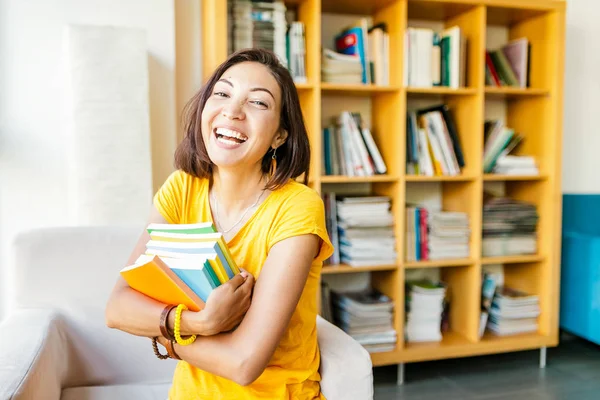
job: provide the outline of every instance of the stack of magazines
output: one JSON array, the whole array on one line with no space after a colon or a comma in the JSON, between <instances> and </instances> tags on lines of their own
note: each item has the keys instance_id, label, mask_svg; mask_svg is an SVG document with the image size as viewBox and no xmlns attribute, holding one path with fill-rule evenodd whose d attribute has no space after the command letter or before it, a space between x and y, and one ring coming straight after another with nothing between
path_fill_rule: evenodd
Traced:
<instances>
[{"instance_id":1,"label":"stack of magazines","mask_svg":"<svg viewBox=\"0 0 600 400\"><path fill-rule=\"evenodd\" d=\"M346 292L331 292L333 309L333 317L336 325L347 333L362 345L370 352L381 352L394 350L397 338L396 332L393 326L393 303L391 299L375 289L369 288L360 291Z\"/></svg>"},{"instance_id":2,"label":"stack of magazines","mask_svg":"<svg viewBox=\"0 0 600 400\"><path fill-rule=\"evenodd\" d=\"M535 204L503 197L497 197L486 194L484 197L482 255L486 257L526 254L535 254L537 250L537 237L536 233L539 216Z\"/></svg>"},{"instance_id":3,"label":"stack of magazines","mask_svg":"<svg viewBox=\"0 0 600 400\"><path fill-rule=\"evenodd\" d=\"M406 299L405 303L406 311L405 336L407 342L438 342L442 340L442 325L447 316L446 285L441 282L433 282L425 280L417 281L407 282L406 287Z\"/></svg>"}]
</instances>

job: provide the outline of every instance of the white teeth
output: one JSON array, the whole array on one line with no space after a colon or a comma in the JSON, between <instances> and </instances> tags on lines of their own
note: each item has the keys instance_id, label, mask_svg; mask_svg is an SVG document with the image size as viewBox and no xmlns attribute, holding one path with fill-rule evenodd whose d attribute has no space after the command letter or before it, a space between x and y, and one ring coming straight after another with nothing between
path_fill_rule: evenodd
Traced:
<instances>
[{"instance_id":1,"label":"white teeth","mask_svg":"<svg viewBox=\"0 0 600 400\"><path fill-rule=\"evenodd\" d=\"M228 144L239 144L240 142L228 137L224 136L218 136L217 139L217 141Z\"/></svg>"},{"instance_id":2,"label":"white teeth","mask_svg":"<svg viewBox=\"0 0 600 400\"><path fill-rule=\"evenodd\" d=\"M216 132L216 134L237 139L242 141L246 141L247 137L239 132L224 128L217 128L215 132Z\"/></svg>"}]
</instances>

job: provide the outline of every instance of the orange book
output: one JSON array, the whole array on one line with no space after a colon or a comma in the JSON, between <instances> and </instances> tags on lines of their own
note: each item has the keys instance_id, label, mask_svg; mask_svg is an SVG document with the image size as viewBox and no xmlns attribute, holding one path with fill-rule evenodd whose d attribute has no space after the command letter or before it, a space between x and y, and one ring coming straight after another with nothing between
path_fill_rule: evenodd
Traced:
<instances>
[{"instance_id":1,"label":"orange book","mask_svg":"<svg viewBox=\"0 0 600 400\"><path fill-rule=\"evenodd\" d=\"M124 280L128 283L130 287L156 300L166 304L184 304L192 311L199 311L203 309L205 304L200 297L185 284L157 255L149 259L140 258L137 263L124 268L119 272Z\"/></svg>"}]
</instances>

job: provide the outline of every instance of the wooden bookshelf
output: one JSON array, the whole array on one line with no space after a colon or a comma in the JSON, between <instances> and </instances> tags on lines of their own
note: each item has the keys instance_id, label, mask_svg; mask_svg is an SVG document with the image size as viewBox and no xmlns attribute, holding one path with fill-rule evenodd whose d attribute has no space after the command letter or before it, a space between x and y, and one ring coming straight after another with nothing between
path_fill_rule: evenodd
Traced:
<instances>
[{"instance_id":1,"label":"wooden bookshelf","mask_svg":"<svg viewBox=\"0 0 600 400\"><path fill-rule=\"evenodd\" d=\"M319 192L360 188L376 195L387 195L392 198L395 221L396 245L399 257L397 265L354 268L342 265L323 267L323 278L347 277L356 274L368 274L372 285L393 299L395 308L394 326L399 336L395 351L371 354L374 366L514 351L554 346L558 344L558 307L561 217L561 169L562 109L566 3L560 0L292 0L285 3L306 27L307 84L297 84L312 149L310 186ZM371 18L372 23L386 22L390 38L390 85L385 87L372 85L340 85L320 82L321 45L336 25L348 15ZM470 257L466 259L412 262L405 262L405 195L419 185L440 186L443 209L468 213L471 228ZM407 175L405 170L406 112L412 102L447 103L453 112L463 149L466 165L457 177L428 177ZM442 87L418 88L403 86L404 31L408 28L424 21L440 29L458 24L468 39L466 86L456 89ZM502 185L506 194L514 198L534 202L539 214L538 255L485 258L481 256L482 194L486 185ZM322 123L343 109L357 110L365 114L388 170L386 175L367 177L322 176ZM488 335L478 338L482 264L505 264L506 284L538 294L540 302L539 332L531 334L503 337ZM417 268L440 268L443 278L453 290L450 318L450 330L440 343L413 344L404 342L404 273ZM536 177L482 174L483 122L495 112L501 112L509 126L526 136L519 153L535 155L541 175ZM484 73L486 47L520 37L527 37L531 44L530 65L530 84L528 88L486 87ZM202 0L202 75L205 79L227 55L227 2L223 0ZM178 87L186 87L185 77L177 76ZM193 37L179 36L175 40L195 42Z\"/></svg>"}]
</instances>

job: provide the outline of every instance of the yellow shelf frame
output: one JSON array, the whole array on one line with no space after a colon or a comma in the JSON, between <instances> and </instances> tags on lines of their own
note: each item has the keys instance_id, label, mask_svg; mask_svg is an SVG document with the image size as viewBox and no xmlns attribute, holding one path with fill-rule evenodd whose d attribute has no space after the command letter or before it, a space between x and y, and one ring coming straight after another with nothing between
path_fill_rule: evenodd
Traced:
<instances>
[{"instance_id":1,"label":"yellow shelf frame","mask_svg":"<svg viewBox=\"0 0 600 400\"><path fill-rule=\"evenodd\" d=\"M412 262L399 261L396 265L362 267L358 268L342 265L323 267L323 275L370 272L372 284L395 301L394 325L399 335L395 351L372 354L373 365L382 365L487 354L555 346L558 342L558 301L560 269L562 106L565 41L565 0L287 0L285 4L296 9L298 17L306 26L307 83L297 87L312 146L310 185L320 193L324 184L337 186L369 184L375 194L392 196L396 223L395 230L399 260L404 260L405 193L416 183L434 183L442 185L443 209L468 212L472 232L470 240L471 257L466 259ZM390 36L390 86L329 84L320 81L322 12L371 16L374 23L387 22ZM321 104L341 96L364 97L372 103L371 129L388 167L387 175L364 177L321 176ZM459 177L429 177L406 175L405 170L405 117L408 102L421 97L441 99L453 109L467 164ZM445 27L459 25L468 39L467 70L467 87L455 89L440 87L423 88L403 87L403 34L413 19L424 19L443 22ZM482 194L484 182L504 182L510 197L535 202L539 213L539 254L507 257L481 257ZM538 333L508 337L478 336L482 265L505 264L506 283L520 289L539 294L541 310ZM442 275L455 293L450 312L451 331L445 334L441 343L414 344L404 342L404 274L408 269L441 267ZM484 105L488 101L505 101L507 110L507 125L527 135L521 149L524 154L534 154L540 165L541 176L515 176L482 174ZM509 40L526 36L532 45L530 88L486 87L484 77L486 29L494 25L507 26ZM227 12L225 0L202 0L201 39L202 78L206 79L214 69L227 55ZM195 43L194 33L177 25L177 111L194 82L189 77L191 43Z\"/></svg>"}]
</instances>

